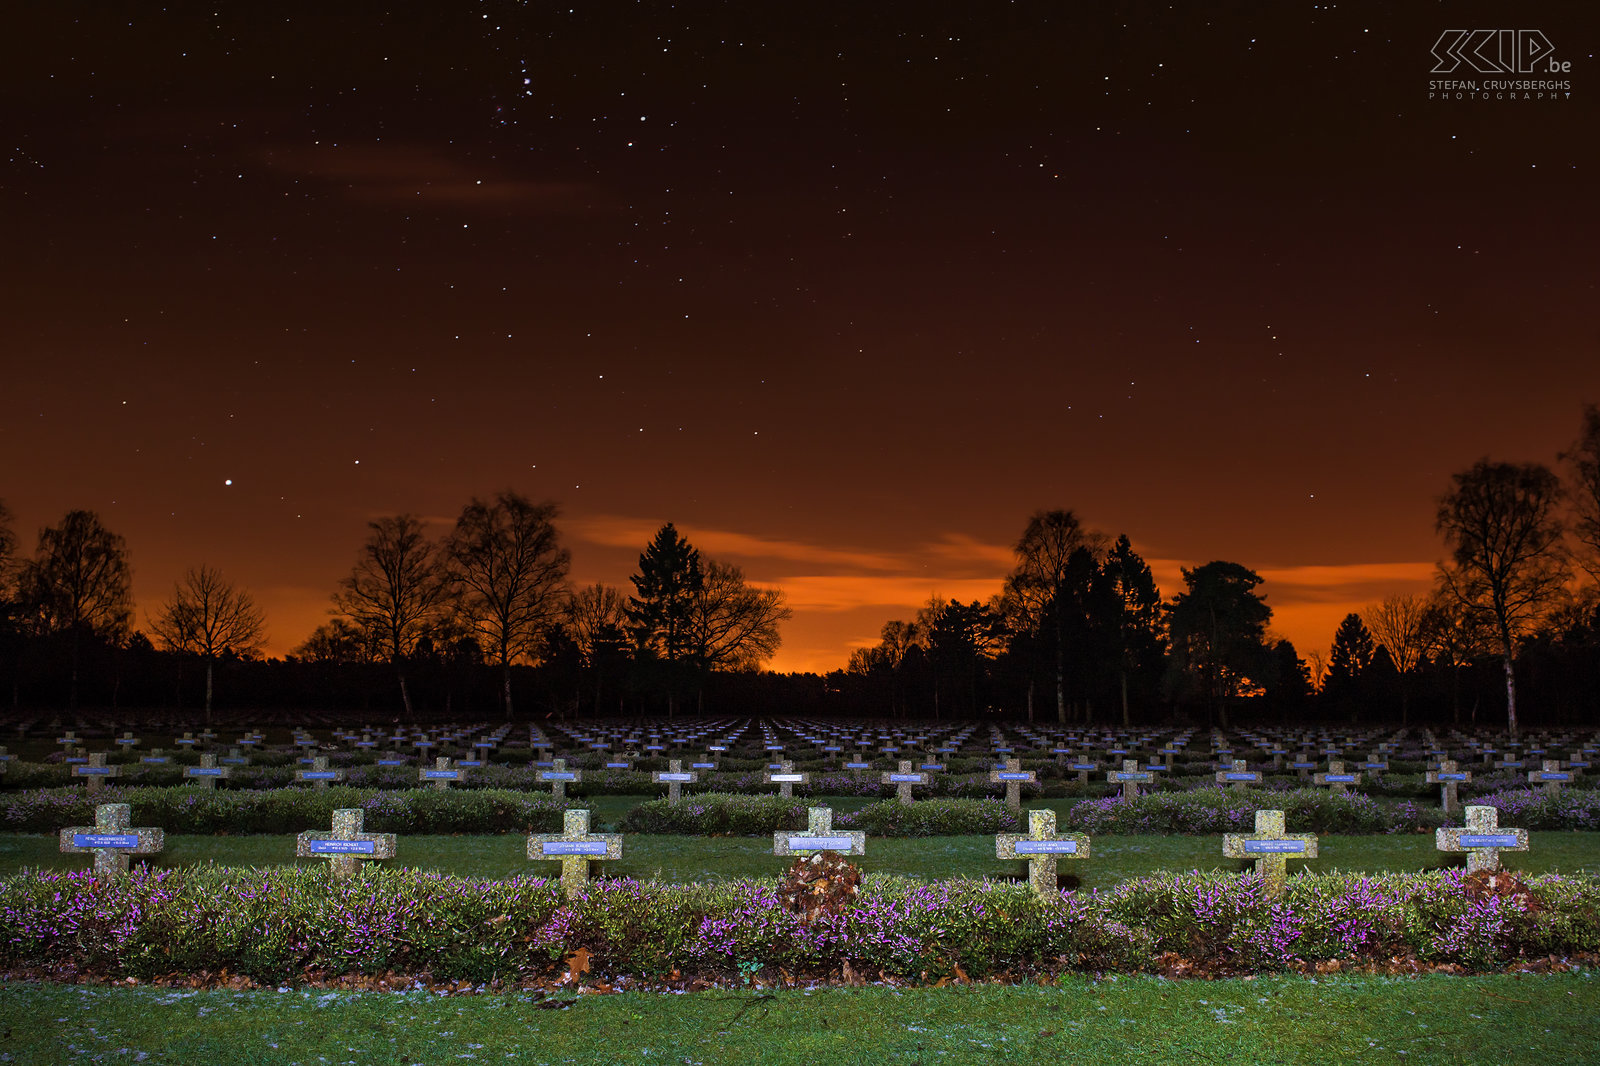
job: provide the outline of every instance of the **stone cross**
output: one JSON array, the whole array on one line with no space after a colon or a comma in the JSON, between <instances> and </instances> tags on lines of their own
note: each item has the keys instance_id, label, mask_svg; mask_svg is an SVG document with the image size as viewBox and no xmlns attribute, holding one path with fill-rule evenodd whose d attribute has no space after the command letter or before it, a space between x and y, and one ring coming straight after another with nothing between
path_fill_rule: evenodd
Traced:
<instances>
[{"instance_id":1,"label":"stone cross","mask_svg":"<svg viewBox=\"0 0 1600 1066\"><path fill-rule=\"evenodd\" d=\"M1467 852L1467 872L1472 874L1482 871L1492 871L1499 868L1499 850L1528 851L1528 832L1524 829L1501 829L1497 824L1498 810L1490 806L1467 806L1465 810L1465 827L1444 827L1436 830L1436 849L1445 852Z\"/></svg>"},{"instance_id":2,"label":"stone cross","mask_svg":"<svg viewBox=\"0 0 1600 1066\"><path fill-rule=\"evenodd\" d=\"M90 754L88 764L74 765L71 769L71 775L87 779L86 791L92 794L100 790L106 778L120 777L121 767L107 764L107 755L103 751Z\"/></svg>"},{"instance_id":3,"label":"stone cross","mask_svg":"<svg viewBox=\"0 0 1600 1066\"><path fill-rule=\"evenodd\" d=\"M558 759L553 760L550 770L541 770L538 774L539 781L551 782L554 800L563 804L566 800L566 787L568 783L579 783L582 779L581 771L574 769L568 770L565 759Z\"/></svg>"},{"instance_id":4,"label":"stone cross","mask_svg":"<svg viewBox=\"0 0 1600 1066\"><path fill-rule=\"evenodd\" d=\"M1256 872L1263 880L1263 898L1280 899L1284 894L1287 858L1292 856L1304 859L1318 857L1317 836L1310 834L1285 834L1285 813L1278 810L1256 810L1255 815L1255 834L1224 834L1223 851L1226 858L1254 858Z\"/></svg>"},{"instance_id":5,"label":"stone cross","mask_svg":"<svg viewBox=\"0 0 1600 1066\"><path fill-rule=\"evenodd\" d=\"M465 784L468 771L451 767L452 760L448 757L442 756L435 758L435 766L431 768L423 767L418 769L418 782L430 782L433 788L440 791L448 790L453 783Z\"/></svg>"},{"instance_id":6,"label":"stone cross","mask_svg":"<svg viewBox=\"0 0 1600 1066\"><path fill-rule=\"evenodd\" d=\"M1035 772L1022 770L1019 759L1006 759L1003 769L992 770L988 776L991 783L1004 783L1006 788L1006 803L1012 810L1020 810L1020 790L1023 783L1037 783L1037 776Z\"/></svg>"},{"instance_id":7,"label":"stone cross","mask_svg":"<svg viewBox=\"0 0 1600 1066\"><path fill-rule=\"evenodd\" d=\"M1530 784L1542 784L1547 795L1553 797L1557 796L1563 783L1571 782L1576 775L1576 772L1562 771L1558 760L1542 760L1542 769L1538 771L1529 771L1526 778Z\"/></svg>"},{"instance_id":8,"label":"stone cross","mask_svg":"<svg viewBox=\"0 0 1600 1066\"><path fill-rule=\"evenodd\" d=\"M779 762L779 770L775 772L771 771L764 772L763 777L764 783L776 783L780 785L779 796L786 799L793 799L793 784L810 784L810 773L798 773L794 771L793 763L787 760Z\"/></svg>"},{"instance_id":9,"label":"stone cross","mask_svg":"<svg viewBox=\"0 0 1600 1066\"><path fill-rule=\"evenodd\" d=\"M92 826L80 826L61 829L59 836L59 850L64 853L82 853L91 852L95 854L94 869L97 876L107 877L128 872L128 855L148 855L161 851L164 843L164 834L161 828L130 828L130 807L126 804L104 804L96 806L96 823Z\"/></svg>"},{"instance_id":10,"label":"stone cross","mask_svg":"<svg viewBox=\"0 0 1600 1066\"><path fill-rule=\"evenodd\" d=\"M1359 773L1346 773L1344 763L1339 760L1330 760L1327 772L1313 774L1313 781L1316 785L1329 787L1331 792L1338 794L1347 794L1349 786L1359 784L1361 776Z\"/></svg>"},{"instance_id":11,"label":"stone cross","mask_svg":"<svg viewBox=\"0 0 1600 1066\"><path fill-rule=\"evenodd\" d=\"M896 785L898 802L910 806L913 802L912 787L919 785L928 785L929 777L927 773L913 770L911 760L899 760L896 772L885 772L881 774L881 783Z\"/></svg>"},{"instance_id":12,"label":"stone cross","mask_svg":"<svg viewBox=\"0 0 1600 1066\"><path fill-rule=\"evenodd\" d=\"M683 783L693 783L698 781L698 772L683 771L681 759L670 759L668 771L652 771L652 781L656 783L666 783L668 787L668 805L677 805L681 799L681 791Z\"/></svg>"},{"instance_id":13,"label":"stone cross","mask_svg":"<svg viewBox=\"0 0 1600 1066\"><path fill-rule=\"evenodd\" d=\"M198 739L194 737L191 731L186 731L183 736L175 740L176 745L190 749L200 743Z\"/></svg>"},{"instance_id":14,"label":"stone cross","mask_svg":"<svg viewBox=\"0 0 1600 1066\"><path fill-rule=\"evenodd\" d=\"M1375 778L1388 769L1388 762L1385 754L1380 744L1380 750L1369 752L1367 758L1367 762L1362 765L1362 769L1371 773Z\"/></svg>"},{"instance_id":15,"label":"stone cross","mask_svg":"<svg viewBox=\"0 0 1600 1066\"><path fill-rule=\"evenodd\" d=\"M139 738L135 738L130 731L125 731L122 737L114 739L116 744L127 747L137 746L141 741Z\"/></svg>"},{"instance_id":16,"label":"stone cross","mask_svg":"<svg viewBox=\"0 0 1600 1066\"><path fill-rule=\"evenodd\" d=\"M1231 770L1218 770L1215 774L1215 781L1219 786L1226 784L1235 791L1244 791L1249 784L1261 783L1261 773L1248 771L1246 759L1233 759Z\"/></svg>"},{"instance_id":17,"label":"stone cross","mask_svg":"<svg viewBox=\"0 0 1600 1066\"><path fill-rule=\"evenodd\" d=\"M870 771L871 767L871 761L867 759L861 750L857 750L854 756L845 762L844 768L855 772Z\"/></svg>"},{"instance_id":18,"label":"stone cross","mask_svg":"<svg viewBox=\"0 0 1600 1066\"><path fill-rule=\"evenodd\" d=\"M82 740L76 736L75 731L71 730L67 730L63 736L58 738L56 743L63 746L68 751L82 744Z\"/></svg>"},{"instance_id":19,"label":"stone cross","mask_svg":"<svg viewBox=\"0 0 1600 1066\"><path fill-rule=\"evenodd\" d=\"M296 853L300 857L321 857L330 859L330 878L345 879L355 874L361 861L392 858L396 852L396 835L363 833L364 813L362 809L335 809L332 815L332 833L305 831L298 835Z\"/></svg>"},{"instance_id":20,"label":"stone cross","mask_svg":"<svg viewBox=\"0 0 1600 1066\"><path fill-rule=\"evenodd\" d=\"M1459 784L1472 781L1471 771L1460 771L1455 760L1444 759L1440 762L1437 770L1429 770L1425 776L1426 783L1436 783L1441 785L1441 806L1445 812L1454 812L1460 808L1457 789Z\"/></svg>"},{"instance_id":21,"label":"stone cross","mask_svg":"<svg viewBox=\"0 0 1600 1066\"><path fill-rule=\"evenodd\" d=\"M1089 773L1098 771L1100 764L1096 761L1086 758L1080 758L1067 765L1067 769L1076 772L1078 784L1086 786L1089 780Z\"/></svg>"},{"instance_id":22,"label":"stone cross","mask_svg":"<svg viewBox=\"0 0 1600 1066\"><path fill-rule=\"evenodd\" d=\"M534 834L527 837L527 857L531 860L552 860L561 862L560 880L564 897L573 898L582 892L589 880L589 863L593 861L618 859L622 856L622 834L590 834L590 810L577 809L565 811L562 834Z\"/></svg>"},{"instance_id":23,"label":"stone cross","mask_svg":"<svg viewBox=\"0 0 1600 1066\"><path fill-rule=\"evenodd\" d=\"M1077 834L1056 835L1056 812L1046 809L1028 811L1028 832L1024 834L997 834L996 839L996 858L1001 859L1026 859L1029 866L1029 884L1035 894L1042 897L1054 897L1058 895L1056 859L1061 856L1076 859L1089 858L1090 842L1088 835Z\"/></svg>"},{"instance_id":24,"label":"stone cross","mask_svg":"<svg viewBox=\"0 0 1600 1066\"><path fill-rule=\"evenodd\" d=\"M199 766L185 767L184 776L192 780L200 787L207 790L213 790L217 780L231 778L232 767L218 766L215 754L202 754Z\"/></svg>"},{"instance_id":25,"label":"stone cross","mask_svg":"<svg viewBox=\"0 0 1600 1066\"><path fill-rule=\"evenodd\" d=\"M249 765L249 757L242 754L238 747L233 747L229 749L229 754L220 761L225 765Z\"/></svg>"},{"instance_id":26,"label":"stone cross","mask_svg":"<svg viewBox=\"0 0 1600 1066\"><path fill-rule=\"evenodd\" d=\"M296 779L302 782L312 782L315 789L324 789L328 787L329 782L343 781L345 777L344 771L329 769L327 756L317 756L313 758L311 770L296 770Z\"/></svg>"},{"instance_id":27,"label":"stone cross","mask_svg":"<svg viewBox=\"0 0 1600 1066\"><path fill-rule=\"evenodd\" d=\"M1139 783L1153 781L1153 775L1149 772L1139 770L1137 759L1124 759L1122 771L1108 771L1107 782L1122 785L1122 798L1126 801L1137 799L1140 793Z\"/></svg>"},{"instance_id":28,"label":"stone cross","mask_svg":"<svg viewBox=\"0 0 1600 1066\"><path fill-rule=\"evenodd\" d=\"M808 811L808 827L805 832L779 831L773 833L773 855L780 856L810 852L833 851L849 855L865 855L865 831L837 831L832 828L832 810L826 807L811 807Z\"/></svg>"}]
</instances>

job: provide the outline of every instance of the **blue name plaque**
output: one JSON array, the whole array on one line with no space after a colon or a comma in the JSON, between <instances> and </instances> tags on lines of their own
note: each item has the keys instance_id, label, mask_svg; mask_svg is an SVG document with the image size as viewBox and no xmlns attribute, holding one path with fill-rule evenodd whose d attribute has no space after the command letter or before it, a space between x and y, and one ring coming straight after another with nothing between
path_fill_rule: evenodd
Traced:
<instances>
[{"instance_id":1,"label":"blue name plaque","mask_svg":"<svg viewBox=\"0 0 1600 1066\"><path fill-rule=\"evenodd\" d=\"M375 842L370 840L315 839L308 842L307 851L313 854L375 854Z\"/></svg>"},{"instance_id":2,"label":"blue name plaque","mask_svg":"<svg viewBox=\"0 0 1600 1066\"><path fill-rule=\"evenodd\" d=\"M606 769L618 769L627 770L632 768L629 763L622 761L612 761L604 764Z\"/></svg>"},{"instance_id":3,"label":"blue name plaque","mask_svg":"<svg viewBox=\"0 0 1600 1066\"><path fill-rule=\"evenodd\" d=\"M406 765L407 760L401 759L379 759L375 761L375 765L381 767L393 767Z\"/></svg>"},{"instance_id":4,"label":"blue name plaque","mask_svg":"<svg viewBox=\"0 0 1600 1066\"><path fill-rule=\"evenodd\" d=\"M996 773L997 780L1002 781L1028 781L1032 780L1032 772L1020 771L1001 771Z\"/></svg>"},{"instance_id":5,"label":"blue name plaque","mask_svg":"<svg viewBox=\"0 0 1600 1066\"><path fill-rule=\"evenodd\" d=\"M871 764L866 762L847 762L843 765L848 769L856 769L860 770L869 769Z\"/></svg>"},{"instance_id":6,"label":"blue name plaque","mask_svg":"<svg viewBox=\"0 0 1600 1066\"><path fill-rule=\"evenodd\" d=\"M1031 854L1073 854L1077 852L1078 846L1076 841L1066 840L1023 840L1017 842L1014 849L1016 854L1020 855Z\"/></svg>"},{"instance_id":7,"label":"blue name plaque","mask_svg":"<svg viewBox=\"0 0 1600 1066\"><path fill-rule=\"evenodd\" d=\"M73 766L73 774L81 776L110 776L114 773L115 767L103 767L84 765Z\"/></svg>"},{"instance_id":8,"label":"blue name plaque","mask_svg":"<svg viewBox=\"0 0 1600 1066\"><path fill-rule=\"evenodd\" d=\"M889 783L925 783L925 778L923 774L919 773L900 774L896 773L889 774Z\"/></svg>"},{"instance_id":9,"label":"blue name plaque","mask_svg":"<svg viewBox=\"0 0 1600 1066\"><path fill-rule=\"evenodd\" d=\"M137 834L74 833L72 846L82 848L98 848L133 849L138 847L139 839Z\"/></svg>"},{"instance_id":10,"label":"blue name plaque","mask_svg":"<svg viewBox=\"0 0 1600 1066\"><path fill-rule=\"evenodd\" d=\"M1224 775L1225 780L1232 781L1253 782L1259 780L1259 774L1252 772L1229 772Z\"/></svg>"},{"instance_id":11,"label":"blue name plaque","mask_svg":"<svg viewBox=\"0 0 1600 1066\"><path fill-rule=\"evenodd\" d=\"M608 850L605 841L545 841L541 843L542 855L595 855L604 856Z\"/></svg>"},{"instance_id":12,"label":"blue name plaque","mask_svg":"<svg viewBox=\"0 0 1600 1066\"><path fill-rule=\"evenodd\" d=\"M716 769L716 764L709 762L695 762L690 764L693 770L705 769L712 770Z\"/></svg>"},{"instance_id":13,"label":"blue name plaque","mask_svg":"<svg viewBox=\"0 0 1600 1066\"><path fill-rule=\"evenodd\" d=\"M1459 845L1465 848L1513 848L1519 845L1518 837L1514 834L1481 834L1467 835L1459 836Z\"/></svg>"},{"instance_id":14,"label":"blue name plaque","mask_svg":"<svg viewBox=\"0 0 1600 1066\"><path fill-rule=\"evenodd\" d=\"M1539 772L1539 779L1545 781L1570 781L1572 776L1568 773L1562 772Z\"/></svg>"},{"instance_id":15,"label":"blue name plaque","mask_svg":"<svg viewBox=\"0 0 1600 1066\"><path fill-rule=\"evenodd\" d=\"M549 781L577 781L576 773L568 771L541 771L539 775L540 780Z\"/></svg>"},{"instance_id":16,"label":"blue name plaque","mask_svg":"<svg viewBox=\"0 0 1600 1066\"><path fill-rule=\"evenodd\" d=\"M1305 849L1305 842L1297 840L1245 840L1243 844L1243 850L1247 853L1303 853Z\"/></svg>"},{"instance_id":17,"label":"blue name plaque","mask_svg":"<svg viewBox=\"0 0 1600 1066\"><path fill-rule=\"evenodd\" d=\"M771 782L776 783L803 783L803 775L798 773L774 773L768 775Z\"/></svg>"},{"instance_id":18,"label":"blue name plaque","mask_svg":"<svg viewBox=\"0 0 1600 1066\"><path fill-rule=\"evenodd\" d=\"M1441 773L1436 774L1437 779L1441 782L1458 781L1466 781L1466 773Z\"/></svg>"},{"instance_id":19,"label":"blue name plaque","mask_svg":"<svg viewBox=\"0 0 1600 1066\"><path fill-rule=\"evenodd\" d=\"M299 771L298 775L301 780L337 780L338 771Z\"/></svg>"},{"instance_id":20,"label":"blue name plaque","mask_svg":"<svg viewBox=\"0 0 1600 1066\"><path fill-rule=\"evenodd\" d=\"M1346 774L1323 774L1324 782L1331 783L1354 783L1356 780L1356 775Z\"/></svg>"},{"instance_id":21,"label":"blue name plaque","mask_svg":"<svg viewBox=\"0 0 1600 1066\"><path fill-rule=\"evenodd\" d=\"M460 776L459 771L455 770L441 770L436 769L423 771L423 777L430 780L434 779L445 780L458 780Z\"/></svg>"},{"instance_id":22,"label":"blue name plaque","mask_svg":"<svg viewBox=\"0 0 1600 1066\"><path fill-rule=\"evenodd\" d=\"M789 836L788 841L788 846L791 851L810 850L849 850L852 846L852 838L847 836Z\"/></svg>"},{"instance_id":23,"label":"blue name plaque","mask_svg":"<svg viewBox=\"0 0 1600 1066\"><path fill-rule=\"evenodd\" d=\"M219 767L189 767L185 769L185 775L195 777L220 777L223 772L223 768Z\"/></svg>"},{"instance_id":24,"label":"blue name plaque","mask_svg":"<svg viewBox=\"0 0 1600 1066\"><path fill-rule=\"evenodd\" d=\"M692 782L694 779L694 775L690 773L678 772L664 772L658 774L657 780L663 782Z\"/></svg>"}]
</instances>

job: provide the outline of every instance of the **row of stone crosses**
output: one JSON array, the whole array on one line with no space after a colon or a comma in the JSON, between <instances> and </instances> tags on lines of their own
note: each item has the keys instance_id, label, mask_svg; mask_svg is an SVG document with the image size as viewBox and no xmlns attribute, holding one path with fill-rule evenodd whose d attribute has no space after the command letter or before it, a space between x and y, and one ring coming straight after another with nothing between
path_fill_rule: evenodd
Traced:
<instances>
[{"instance_id":1,"label":"row of stone crosses","mask_svg":"<svg viewBox=\"0 0 1600 1066\"><path fill-rule=\"evenodd\" d=\"M129 804L99 804L94 825L62 828L58 843L62 853L93 853L96 875L109 877L127 873L130 855L151 855L163 850L164 834L162 828L132 828ZM590 811L576 809L564 812L563 833L527 836L527 858L561 862L561 887L568 897L581 893L589 880L590 862L621 859L623 835L590 832ZM1027 860L1031 890L1046 898L1057 893L1057 859L1088 859L1092 845L1087 834L1057 834L1055 812L1048 810L1028 811L1028 832L996 835L996 858ZM1286 834L1284 811L1256 810L1254 834L1224 834L1223 855L1228 858L1253 859L1267 899L1283 897L1288 858L1316 859L1318 838L1313 834ZM331 833L304 831L297 838L296 856L329 858L331 876L337 880L353 876L360 861L394 858L397 835L363 832L364 812L360 809L343 809L333 812ZM1499 851L1527 851L1528 831L1499 827L1496 807L1468 806L1463 827L1447 827L1436 830L1436 848L1443 852L1466 853L1468 874L1499 868ZM830 808L811 807L806 831L778 831L773 834L773 855L786 856L827 852L858 856L866 854L866 833L833 829Z\"/></svg>"}]
</instances>

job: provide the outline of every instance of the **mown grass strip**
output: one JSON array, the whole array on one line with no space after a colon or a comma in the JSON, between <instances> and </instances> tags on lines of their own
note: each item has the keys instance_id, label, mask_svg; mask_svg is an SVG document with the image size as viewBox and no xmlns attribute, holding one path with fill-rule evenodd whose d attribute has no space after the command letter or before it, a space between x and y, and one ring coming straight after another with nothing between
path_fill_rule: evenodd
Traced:
<instances>
[{"instance_id":1,"label":"mown grass strip","mask_svg":"<svg viewBox=\"0 0 1600 1066\"><path fill-rule=\"evenodd\" d=\"M717 991L678 996L632 993L606 995L518 994L444 997L424 992L218 991L0 983L0 1059L43 1066L99 1061L168 1064L225 1061L239 1066L336 1063L377 1066L448 1062L762 1064L808 1066L821 1063L1224 1062L1296 1066L1342 1061L1436 1066L1503 1061L1585 1062L1600 1024L1600 983L1590 971L1537 977L1297 978L1179 982L1137 976L1103 981L1069 976L1055 985Z\"/></svg>"},{"instance_id":2,"label":"mown grass strip","mask_svg":"<svg viewBox=\"0 0 1600 1066\"><path fill-rule=\"evenodd\" d=\"M680 883L777 876L788 864L771 854L771 838L716 838L638 835L627 837L622 860L606 865L605 874ZM1060 864L1060 872L1078 877L1082 888L1107 888L1125 880L1165 871L1245 869L1248 865L1221 858L1220 837L1111 836L1094 838L1090 860ZM995 859L993 836L963 836L910 839L869 838L868 854L857 861L863 870L931 880L956 876L1000 878L1025 876L1026 864ZM495 836L404 836L393 864L466 877L495 878L549 873L548 865L528 862L522 835ZM1416 871L1463 865L1464 859L1436 852L1432 835L1413 834L1390 836L1329 836L1321 838L1317 861L1290 864L1291 871ZM209 862L232 866L317 865L320 860L295 860L293 836L228 837L168 835L164 851L152 859L155 867L174 867ZM1527 874L1553 872L1600 875L1600 833L1534 832L1529 852L1501 854L1504 867ZM0 835L0 875L14 874L25 868L69 870L91 868L92 857L59 853L57 838L38 835Z\"/></svg>"}]
</instances>

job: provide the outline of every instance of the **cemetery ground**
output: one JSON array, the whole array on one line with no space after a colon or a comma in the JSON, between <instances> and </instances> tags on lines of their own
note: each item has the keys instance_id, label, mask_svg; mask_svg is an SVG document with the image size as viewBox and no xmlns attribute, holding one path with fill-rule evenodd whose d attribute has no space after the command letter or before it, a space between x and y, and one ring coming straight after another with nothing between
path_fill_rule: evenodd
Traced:
<instances>
[{"instance_id":1,"label":"cemetery ground","mask_svg":"<svg viewBox=\"0 0 1600 1066\"><path fill-rule=\"evenodd\" d=\"M1227 737L1213 736L1210 755L1154 770L1175 741L1143 742L1152 764L1132 773L1109 737L1089 789L1038 753L1019 771L1005 737L953 736L949 770L913 783L886 736L876 765L844 783L833 766L768 764L754 740L774 741L766 724L715 782L682 780L685 803L715 807L704 789L734 784L745 831L682 831L661 793L687 776L658 758L608 777L575 736L551 771L479 767L451 779L423 746L405 767L382 769L369 752L296 771L299 735L262 748L246 782L185 781L174 761L109 750L121 779L58 786L66 761L0 764L10 833L0 833L0 925L23 951L0 976L0 1062L150 1061L327 1062L989 1062L1021 1056L1126 1061L1324 1062L1331 1053L1377 1062L1469 1063L1514 1057L1600 1062L1592 1034L1600 1027L1600 845L1593 783L1563 768L1534 789L1538 765L1451 738L1478 778L1461 775L1468 818L1438 810L1441 783L1456 779L1432 735L1415 755L1379 750L1365 758L1396 764L1360 788L1331 751L1298 781L1261 761L1230 767ZM810 831L841 842L868 826L858 907L813 926L787 914L775 881L789 864L770 829L799 833L808 807L828 810ZM583 854L561 808L584 810L583 828L624 842L564 904L524 833L555 830L566 855ZM49 827L164 835L125 882L96 881ZM1080 857L1057 847L1065 896L1053 902L997 835L1021 828L1034 840L1093 839ZM333 807L387 840L344 867L306 852L306 836L326 838ZM1222 854L1294 852L1290 835L1311 830L1305 860L1289 858L1284 919L1253 863ZM1463 877L1463 856L1439 850L1462 843L1505 850L1473 857L1503 872ZM132 820L106 830L94 803L132 803ZM1025 784L1022 803L983 798L988 783ZM49 944L64 935L98 956L65 958ZM1595 740L1573 739L1570 768L1585 768ZM752 832L748 815L786 817ZM1287 807L1288 827L1259 814ZM1155 793L1127 801L1130 780ZM360 853L355 843L313 850Z\"/></svg>"}]
</instances>

